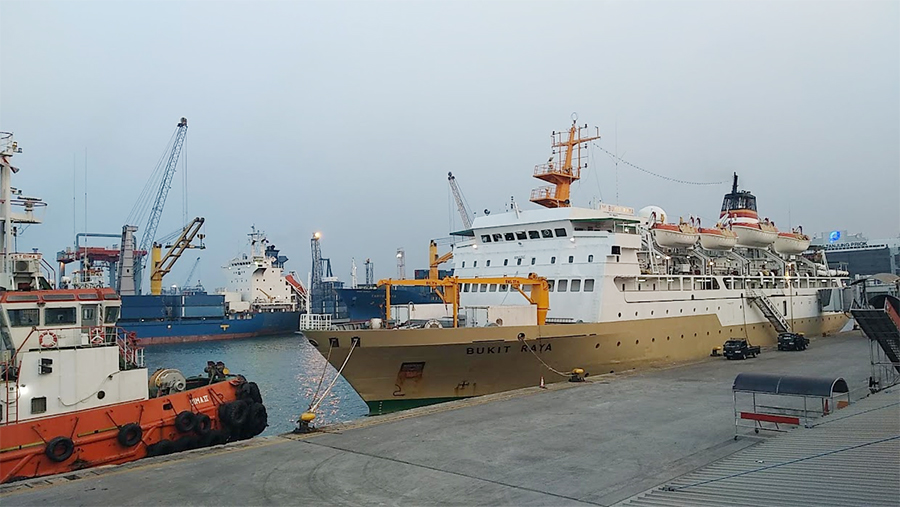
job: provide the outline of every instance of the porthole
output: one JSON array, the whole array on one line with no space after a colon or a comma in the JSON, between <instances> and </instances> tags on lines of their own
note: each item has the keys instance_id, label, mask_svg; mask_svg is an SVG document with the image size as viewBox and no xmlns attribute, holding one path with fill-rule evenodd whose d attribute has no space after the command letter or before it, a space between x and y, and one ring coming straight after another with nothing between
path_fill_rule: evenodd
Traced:
<instances>
[{"instance_id":1,"label":"porthole","mask_svg":"<svg viewBox=\"0 0 900 507\"><path fill-rule=\"evenodd\" d=\"M598 349L600 345L598 342L595 346L595 350L597 347Z\"/></svg>"},{"instance_id":2,"label":"porthole","mask_svg":"<svg viewBox=\"0 0 900 507\"><path fill-rule=\"evenodd\" d=\"M654 315L654 311L652 309L651 312L651 316Z\"/></svg>"},{"instance_id":3,"label":"porthole","mask_svg":"<svg viewBox=\"0 0 900 507\"><path fill-rule=\"evenodd\" d=\"M670 313L669 312L668 308L666 311L666 314Z\"/></svg>"},{"instance_id":4,"label":"porthole","mask_svg":"<svg viewBox=\"0 0 900 507\"><path fill-rule=\"evenodd\" d=\"M622 315L620 311L618 314L619 319L620 318L621 318Z\"/></svg>"},{"instance_id":5,"label":"porthole","mask_svg":"<svg viewBox=\"0 0 900 507\"><path fill-rule=\"evenodd\" d=\"M683 339L684 338L684 334L681 334L681 338Z\"/></svg>"},{"instance_id":6,"label":"porthole","mask_svg":"<svg viewBox=\"0 0 900 507\"><path fill-rule=\"evenodd\" d=\"M637 346L639 344L639 340L636 340L635 343Z\"/></svg>"},{"instance_id":7,"label":"porthole","mask_svg":"<svg viewBox=\"0 0 900 507\"><path fill-rule=\"evenodd\" d=\"M679 309L679 313L683 313L683 309Z\"/></svg>"},{"instance_id":8,"label":"porthole","mask_svg":"<svg viewBox=\"0 0 900 507\"><path fill-rule=\"evenodd\" d=\"M670 336L667 336L666 339L668 342L670 340Z\"/></svg>"},{"instance_id":9,"label":"porthole","mask_svg":"<svg viewBox=\"0 0 900 507\"><path fill-rule=\"evenodd\" d=\"M97 393L97 398L101 400L105 398L105 391L101 390Z\"/></svg>"},{"instance_id":10,"label":"porthole","mask_svg":"<svg viewBox=\"0 0 900 507\"><path fill-rule=\"evenodd\" d=\"M635 312L635 316L638 316L638 312Z\"/></svg>"},{"instance_id":11,"label":"porthole","mask_svg":"<svg viewBox=\"0 0 900 507\"><path fill-rule=\"evenodd\" d=\"M651 338L651 342L655 342L655 337L653 338Z\"/></svg>"},{"instance_id":12,"label":"porthole","mask_svg":"<svg viewBox=\"0 0 900 507\"><path fill-rule=\"evenodd\" d=\"M617 347L621 345L621 344L620 340L618 343L617 341Z\"/></svg>"}]
</instances>

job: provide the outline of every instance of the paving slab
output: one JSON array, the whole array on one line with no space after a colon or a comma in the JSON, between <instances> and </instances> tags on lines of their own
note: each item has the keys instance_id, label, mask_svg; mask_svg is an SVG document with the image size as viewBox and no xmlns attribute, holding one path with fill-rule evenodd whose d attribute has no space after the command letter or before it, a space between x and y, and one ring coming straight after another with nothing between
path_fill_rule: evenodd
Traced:
<instances>
[{"instance_id":1,"label":"paving slab","mask_svg":"<svg viewBox=\"0 0 900 507\"><path fill-rule=\"evenodd\" d=\"M67 475L70 479L54 484L42 479L0 487L2 505L275 505L321 503L343 505L612 505L755 444L755 439L734 440L731 385L737 373L752 372L844 377L858 398L868 391L869 343L858 331L813 340L810 349L802 352L765 351L758 358L735 362L713 357L692 364L598 377L582 384L552 384L549 389L533 388L357 421L311 435L267 437L240 443Z\"/></svg>"}]
</instances>

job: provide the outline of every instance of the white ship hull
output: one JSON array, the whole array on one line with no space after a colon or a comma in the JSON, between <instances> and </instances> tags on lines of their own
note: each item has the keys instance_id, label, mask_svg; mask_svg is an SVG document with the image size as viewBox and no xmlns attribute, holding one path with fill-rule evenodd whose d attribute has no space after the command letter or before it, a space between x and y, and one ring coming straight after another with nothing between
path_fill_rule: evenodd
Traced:
<instances>
[{"instance_id":1,"label":"white ship hull","mask_svg":"<svg viewBox=\"0 0 900 507\"><path fill-rule=\"evenodd\" d=\"M653 231L654 237L658 245L667 248L683 248L691 246L697 242L699 235L696 233L687 233L680 231L676 231L658 228L654 228Z\"/></svg>"},{"instance_id":2,"label":"white ship hull","mask_svg":"<svg viewBox=\"0 0 900 507\"><path fill-rule=\"evenodd\" d=\"M777 231L769 231L761 229L758 225L753 225L733 224L733 230L737 235L737 246L756 248L764 248L774 243L777 237Z\"/></svg>"},{"instance_id":3,"label":"white ship hull","mask_svg":"<svg viewBox=\"0 0 900 507\"><path fill-rule=\"evenodd\" d=\"M724 233L708 233L700 232L700 243L702 247L707 250L727 251L733 249L737 243L737 235Z\"/></svg>"},{"instance_id":4,"label":"white ship hull","mask_svg":"<svg viewBox=\"0 0 900 507\"><path fill-rule=\"evenodd\" d=\"M778 235L774 242L774 248L777 253L788 255L794 255L799 254L807 250L810 244L810 239L808 238L803 239L794 235Z\"/></svg>"}]
</instances>

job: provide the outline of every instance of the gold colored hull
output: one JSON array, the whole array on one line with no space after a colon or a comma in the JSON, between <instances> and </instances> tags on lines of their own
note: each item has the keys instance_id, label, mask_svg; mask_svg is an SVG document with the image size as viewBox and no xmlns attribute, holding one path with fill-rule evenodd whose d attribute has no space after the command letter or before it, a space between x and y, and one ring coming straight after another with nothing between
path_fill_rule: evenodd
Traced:
<instances>
[{"instance_id":1,"label":"gold colored hull","mask_svg":"<svg viewBox=\"0 0 900 507\"><path fill-rule=\"evenodd\" d=\"M618 322L474 328L353 330L349 331L303 331L318 350L336 368L340 368L347 356L355 337L360 345L354 348L342 374L368 405L373 414L458 398L476 396L538 385L542 378L547 382L564 381L569 377L556 374L541 362L560 372L569 372L578 366L590 374L600 374L699 359L731 337L747 337L755 345L769 346L775 344L777 333L769 322L749 323L745 326L722 326L715 314ZM791 320L792 330L811 336L837 333L849 319L843 313L827 313L817 317ZM524 334L524 342L518 339L519 333Z\"/></svg>"}]
</instances>

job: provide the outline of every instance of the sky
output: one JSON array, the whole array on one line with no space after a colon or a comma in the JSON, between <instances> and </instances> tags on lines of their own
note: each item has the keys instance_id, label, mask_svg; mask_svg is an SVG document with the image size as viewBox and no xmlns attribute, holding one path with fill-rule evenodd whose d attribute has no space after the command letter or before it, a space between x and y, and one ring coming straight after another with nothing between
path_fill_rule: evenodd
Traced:
<instances>
[{"instance_id":1,"label":"sky","mask_svg":"<svg viewBox=\"0 0 900 507\"><path fill-rule=\"evenodd\" d=\"M461 222L448 188L447 173L452 171L474 212L503 212L512 198L526 210L531 189L545 184L531 177L534 166L550 158L550 132L568 128L575 113L579 123L598 127L601 138L590 150L589 168L573 187L572 202L583 207L601 201L635 207L661 205L671 217L695 215L714 221L734 171L757 197L760 212L784 229L801 224L807 233L846 229L876 239L900 235L900 1L733 1L535 2L513 1L220 2L128 1L54 2L1 0L0 5L0 131L13 131L24 152L13 159L21 170L12 185L48 202L44 225L30 227L19 236L19 251L37 247L48 257L74 243L74 232L119 233L182 116L189 118L187 141L157 234L178 230L187 215L205 217L206 251L187 253L164 283L181 284L199 254L199 279L210 289L224 284L220 266L246 249L246 235L255 224L290 258L287 267L304 277L310 270L310 237L320 230L323 255L331 260L335 275L348 282L352 257L362 280L364 259L374 261L376 278L396 276L396 249L405 248L407 270L426 268L428 239L447 237ZM714 186L676 183L615 162L603 149L658 175L689 182L728 182Z\"/></svg>"}]
</instances>

